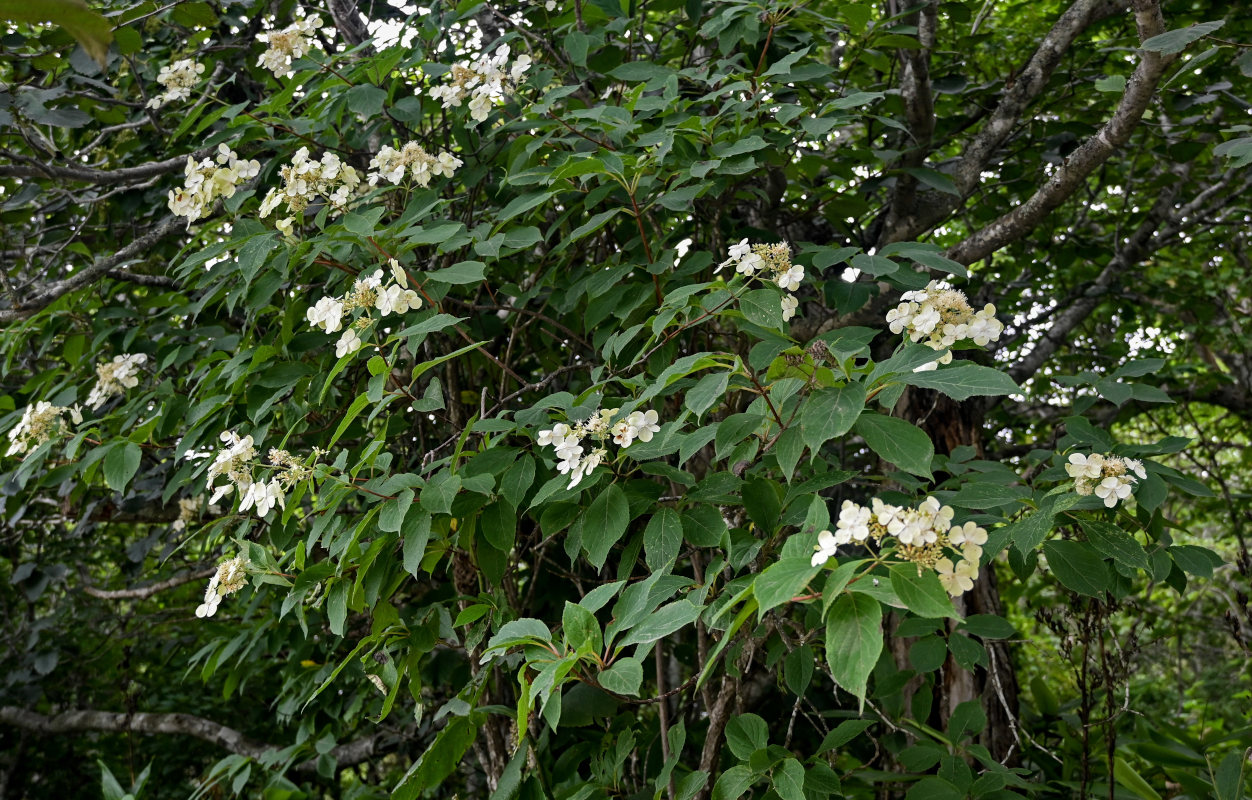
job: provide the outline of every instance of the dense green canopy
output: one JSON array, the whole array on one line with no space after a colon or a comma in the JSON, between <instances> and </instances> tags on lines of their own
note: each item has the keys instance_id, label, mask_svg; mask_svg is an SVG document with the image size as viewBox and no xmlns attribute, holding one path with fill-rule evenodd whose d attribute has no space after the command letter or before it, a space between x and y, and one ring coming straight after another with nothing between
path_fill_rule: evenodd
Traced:
<instances>
[{"instance_id":1,"label":"dense green canopy","mask_svg":"<svg viewBox=\"0 0 1252 800\"><path fill-rule=\"evenodd\" d=\"M1252 18L1237 4L1165 0L957 1L588 0L413 6L349 2L32 2L0 6L0 342L0 796L210 797L775 798L1242 797L1252 703L1248 455L1251 397Z\"/></svg>"}]
</instances>

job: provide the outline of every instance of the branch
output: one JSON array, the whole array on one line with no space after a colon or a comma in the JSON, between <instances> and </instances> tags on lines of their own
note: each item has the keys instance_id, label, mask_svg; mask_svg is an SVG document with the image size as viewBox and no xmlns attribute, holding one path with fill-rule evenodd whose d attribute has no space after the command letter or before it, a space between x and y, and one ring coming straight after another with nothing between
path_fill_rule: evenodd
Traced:
<instances>
[{"instance_id":1,"label":"branch","mask_svg":"<svg viewBox=\"0 0 1252 800\"><path fill-rule=\"evenodd\" d=\"M217 745L231 752L259 761L271 760L282 748L253 740L236 730L214 721L184 713L136 713L128 714L91 710L73 710L50 716L11 706L2 706L0 710L0 722L41 734L75 733L89 731L120 733L131 732L146 734L177 734L191 736ZM376 735L339 745L327 754L336 760L339 768L350 767L368 760L376 752L381 735ZM315 773L317 759L311 759L292 767L298 773Z\"/></svg>"},{"instance_id":2,"label":"branch","mask_svg":"<svg viewBox=\"0 0 1252 800\"><path fill-rule=\"evenodd\" d=\"M976 136L966 145L952 177L960 194L956 196L939 193L927 193L925 203L914 208L893 209L893 219L884 227L880 245L914 238L933 227L958 208L981 183L981 174L1013 131L1025 110L1046 88L1056 68L1077 37L1091 25L1124 8L1118 0L1077 0L1062 15L1045 36L1026 64L1007 81L1004 95ZM902 75L902 88L907 96L907 75Z\"/></svg>"},{"instance_id":3,"label":"branch","mask_svg":"<svg viewBox=\"0 0 1252 800\"><path fill-rule=\"evenodd\" d=\"M181 574L160 582L141 587L116 590L105 590L90 586L83 586L83 592L95 598L107 600L144 599L165 590L173 588L195 581L210 578L218 569L214 567L194 572Z\"/></svg>"},{"instance_id":4,"label":"branch","mask_svg":"<svg viewBox=\"0 0 1252 800\"><path fill-rule=\"evenodd\" d=\"M965 265L981 260L1005 245L1022 237L1073 194L1093 171L1129 140L1140 121L1166 68L1176 57L1143 50L1141 58L1113 115L1097 133L1089 138L1071 154L1043 187L1024 203L965 239L948 252L949 257ZM1135 16L1141 42L1164 31L1164 24L1157 0L1134 0Z\"/></svg>"},{"instance_id":5,"label":"branch","mask_svg":"<svg viewBox=\"0 0 1252 800\"><path fill-rule=\"evenodd\" d=\"M1196 213L1229 186L1235 174L1229 171L1186 204L1174 209L1174 200L1193 164L1189 163L1180 172L1175 181L1164 189L1143 221L1092 284L1088 285L1056 319L1033 349L1016 365L1010 368L1009 373L1018 383L1033 376L1067 339L1069 334L1086 319L1112 289L1119 278L1142 260L1162 242L1176 235ZM1244 191L1248 185L1246 181L1235 191Z\"/></svg>"},{"instance_id":6,"label":"branch","mask_svg":"<svg viewBox=\"0 0 1252 800\"><path fill-rule=\"evenodd\" d=\"M181 171L186 167L187 158L200 159L213 152L215 148L203 148L190 154L132 167L109 170L103 170L73 166L56 166L44 164L35 159L7 151L0 152L4 156L22 164L0 165L0 178L12 177L23 178L46 178L56 180L68 180L109 185L115 185L141 181L154 177Z\"/></svg>"},{"instance_id":7,"label":"branch","mask_svg":"<svg viewBox=\"0 0 1252 800\"><path fill-rule=\"evenodd\" d=\"M17 308L0 310L0 323L7 323L25 318L44 308L65 294L92 283L100 276L114 270L122 264L147 253L156 243L177 231L186 230L186 221L179 217L168 217L155 227L109 257L96 262L68 278L42 285Z\"/></svg>"}]
</instances>

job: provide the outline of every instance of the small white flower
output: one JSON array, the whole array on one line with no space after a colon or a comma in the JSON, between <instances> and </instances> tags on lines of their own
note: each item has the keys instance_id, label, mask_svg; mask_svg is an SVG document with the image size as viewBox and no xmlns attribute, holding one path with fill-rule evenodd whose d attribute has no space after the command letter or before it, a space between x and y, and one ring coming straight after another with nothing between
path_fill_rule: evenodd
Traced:
<instances>
[{"instance_id":1,"label":"small white flower","mask_svg":"<svg viewBox=\"0 0 1252 800\"><path fill-rule=\"evenodd\" d=\"M820 566L836 554L839 544L833 534L828 530L824 530L818 533L818 544L814 547L815 551L811 559L811 566Z\"/></svg>"},{"instance_id":2,"label":"small white flower","mask_svg":"<svg viewBox=\"0 0 1252 800\"><path fill-rule=\"evenodd\" d=\"M1120 500L1124 500L1131 495L1132 489L1129 479L1124 476L1103 478L1094 488L1095 495L1103 500L1106 507L1113 508Z\"/></svg>"},{"instance_id":3,"label":"small white flower","mask_svg":"<svg viewBox=\"0 0 1252 800\"><path fill-rule=\"evenodd\" d=\"M565 440L571 433L570 426L564 423L556 423L552 429L540 431L537 438L537 443L541 446L545 446L554 445Z\"/></svg>"},{"instance_id":4,"label":"small white flower","mask_svg":"<svg viewBox=\"0 0 1252 800\"><path fill-rule=\"evenodd\" d=\"M797 289L804 278L804 270L802 266L796 265L777 276L776 282L779 287L787 291L793 291Z\"/></svg>"},{"instance_id":5,"label":"small white flower","mask_svg":"<svg viewBox=\"0 0 1252 800\"><path fill-rule=\"evenodd\" d=\"M782 317L784 321L789 320L795 316L798 306L798 299L793 295L788 294L783 297L781 301Z\"/></svg>"},{"instance_id":6,"label":"small white flower","mask_svg":"<svg viewBox=\"0 0 1252 800\"><path fill-rule=\"evenodd\" d=\"M1070 477L1095 479L1100 477L1104 466L1104 458L1099 454L1084 455L1076 453L1070 455L1065 468Z\"/></svg>"},{"instance_id":7,"label":"small white flower","mask_svg":"<svg viewBox=\"0 0 1252 800\"><path fill-rule=\"evenodd\" d=\"M634 437L645 443L651 441L655 432L659 432L660 428L658 424L659 416L655 410L649 410L645 412L636 411L627 416L626 423L637 432Z\"/></svg>"},{"instance_id":8,"label":"small white flower","mask_svg":"<svg viewBox=\"0 0 1252 800\"><path fill-rule=\"evenodd\" d=\"M334 297L324 297L306 311L306 318L313 327L319 327L326 333L333 333L341 329L344 311L343 304Z\"/></svg>"},{"instance_id":9,"label":"small white flower","mask_svg":"<svg viewBox=\"0 0 1252 800\"><path fill-rule=\"evenodd\" d=\"M949 558L942 558L935 565L935 569L941 584L951 596L958 596L971 589L978 573L977 566L968 561L963 560L955 565Z\"/></svg>"},{"instance_id":10,"label":"small white flower","mask_svg":"<svg viewBox=\"0 0 1252 800\"><path fill-rule=\"evenodd\" d=\"M1128 469L1140 479L1145 479L1148 477L1142 461L1130 458L1123 458L1123 461L1127 469Z\"/></svg>"},{"instance_id":11,"label":"small white flower","mask_svg":"<svg viewBox=\"0 0 1252 800\"><path fill-rule=\"evenodd\" d=\"M351 353L355 353L363 346L363 342L354 329L350 328L345 330L336 344L336 358L342 358Z\"/></svg>"}]
</instances>

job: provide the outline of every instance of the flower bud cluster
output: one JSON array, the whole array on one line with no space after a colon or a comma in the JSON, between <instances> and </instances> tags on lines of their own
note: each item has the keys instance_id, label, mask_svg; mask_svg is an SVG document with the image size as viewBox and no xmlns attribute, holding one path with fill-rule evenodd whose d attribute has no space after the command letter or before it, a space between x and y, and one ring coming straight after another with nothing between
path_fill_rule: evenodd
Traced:
<instances>
[{"instance_id":1,"label":"flower bud cluster","mask_svg":"<svg viewBox=\"0 0 1252 800\"><path fill-rule=\"evenodd\" d=\"M86 402L91 409L97 410L104 405L111 396L125 393L125 389L137 387L140 366L146 363L147 357L144 353L116 355L112 361L98 364L96 368L98 379L96 384L90 392Z\"/></svg>"},{"instance_id":2,"label":"flower bud cluster","mask_svg":"<svg viewBox=\"0 0 1252 800\"><path fill-rule=\"evenodd\" d=\"M210 617L214 615L223 597L239 590L247 584L247 570L249 563L243 555L220 563L217 572L211 577L204 596L204 602L196 609L195 613L198 618Z\"/></svg>"},{"instance_id":3,"label":"flower bud cluster","mask_svg":"<svg viewBox=\"0 0 1252 800\"><path fill-rule=\"evenodd\" d=\"M568 488L572 489L608 456L607 443L609 439L624 450L637 440L648 443L660 429L658 413L654 410L634 411L616 423L612 422L619 409L602 409L588 419L573 425L558 423L548 430L540 431L537 440L538 445L553 447L558 458L558 471L571 477ZM595 441L588 453L582 442L587 437Z\"/></svg>"},{"instance_id":4,"label":"flower bud cluster","mask_svg":"<svg viewBox=\"0 0 1252 800\"><path fill-rule=\"evenodd\" d=\"M1079 495L1086 496L1094 495L1102 499L1107 508L1112 508L1130 496L1138 480L1146 479L1147 475L1142 462L1135 459L1094 453L1089 455L1075 453L1070 455L1064 469L1074 480L1074 489Z\"/></svg>"},{"instance_id":5,"label":"flower bud cluster","mask_svg":"<svg viewBox=\"0 0 1252 800\"><path fill-rule=\"evenodd\" d=\"M293 156L291 164L283 166L280 171L283 182L283 187L271 189L261 203L260 216L264 219L280 205L284 203L291 214L301 214L314 200L321 198L338 212L346 210L351 200L362 190L360 173L353 167L344 163L336 154L329 152L323 154L319 160L311 159L308 147L301 147ZM290 233L294 220L289 217L279 221L278 228L285 233Z\"/></svg>"},{"instance_id":6,"label":"flower bud cluster","mask_svg":"<svg viewBox=\"0 0 1252 800\"><path fill-rule=\"evenodd\" d=\"M933 569L949 595L957 596L970 589L978 575L978 567L983 545L987 540L987 532L972 522L957 527L951 524L955 511L950 507L941 505L935 498L927 498L915 508L906 508L887 504L875 498L870 508L844 500L833 534L830 530L821 531L810 563L818 567L836 554L839 546L855 543L860 544L872 539L880 548L887 539L894 539L894 554L917 564L919 568ZM957 554L957 562L948 557L949 550Z\"/></svg>"},{"instance_id":7,"label":"flower bud cluster","mask_svg":"<svg viewBox=\"0 0 1252 800\"><path fill-rule=\"evenodd\" d=\"M171 190L168 195L168 207L175 215L188 218L189 223L206 216L216 200L233 196L239 185L259 173L260 165L256 160L241 160L236 153L224 144L219 144L217 154L214 159L203 159L198 162L189 157L184 172L185 176L184 187L179 190Z\"/></svg>"},{"instance_id":8,"label":"flower bud cluster","mask_svg":"<svg viewBox=\"0 0 1252 800\"><path fill-rule=\"evenodd\" d=\"M207 488L215 490L209 503L213 503L239 489L239 511L243 512L255 507L258 517L264 517L276 506L285 510L285 493L297 483L312 477L312 465L301 462L285 450L273 449L269 451L270 464L274 471L269 480L254 480L254 468L259 467L255 442L251 436L239 437L234 431L225 431L219 437L226 446L219 450L208 470ZM325 453L316 448L312 455L314 464ZM223 476L228 482L214 488L214 481Z\"/></svg>"},{"instance_id":9,"label":"flower bud cluster","mask_svg":"<svg viewBox=\"0 0 1252 800\"><path fill-rule=\"evenodd\" d=\"M195 520L199 513L201 501L201 496L193 498L180 498L178 502L179 508L179 517L173 522L172 527L174 531L181 531L185 529L187 524Z\"/></svg>"},{"instance_id":10,"label":"flower bud cluster","mask_svg":"<svg viewBox=\"0 0 1252 800\"><path fill-rule=\"evenodd\" d=\"M162 67L157 77L157 82L165 87L165 91L159 96L148 101L147 107L155 109L171 102L189 99L192 90L205 70L205 66L190 59L182 59Z\"/></svg>"},{"instance_id":11,"label":"flower bud cluster","mask_svg":"<svg viewBox=\"0 0 1252 800\"><path fill-rule=\"evenodd\" d=\"M257 40L268 45L256 65L266 68L277 77L292 75L292 63L312 50L316 43L313 38L314 34L321 25L320 17L313 15L298 18L293 24L281 30L268 32L258 35Z\"/></svg>"},{"instance_id":12,"label":"flower bud cluster","mask_svg":"<svg viewBox=\"0 0 1252 800\"><path fill-rule=\"evenodd\" d=\"M913 342L922 342L936 351L946 350L958 342L967 339L982 347L998 339L1004 327L995 317L995 305L989 304L977 312L972 309L964 293L940 281L931 281L925 289L907 292L902 295L903 302L887 313L886 320L892 333L908 335ZM950 350L937 363L950 363L952 359Z\"/></svg>"},{"instance_id":13,"label":"flower bud cluster","mask_svg":"<svg viewBox=\"0 0 1252 800\"><path fill-rule=\"evenodd\" d=\"M26 407L20 420L8 433L10 445L6 455L22 455L33 450L56 435L61 435L68 427L63 418L66 413L70 414L73 424L79 424L83 421L79 406L67 407L57 406L45 401L39 401L34 405Z\"/></svg>"},{"instance_id":14,"label":"flower bud cluster","mask_svg":"<svg viewBox=\"0 0 1252 800\"><path fill-rule=\"evenodd\" d=\"M785 243L765 244L751 244L746 238L729 248L729 258L721 263L714 272L720 271L723 267L734 265L736 272L750 278L757 277L774 283L787 293L781 301L783 321L789 320L794 316L798 307L798 300L793 294L805 277L804 268L791 262L789 245Z\"/></svg>"},{"instance_id":15,"label":"flower bud cluster","mask_svg":"<svg viewBox=\"0 0 1252 800\"><path fill-rule=\"evenodd\" d=\"M460 106L466 97L470 98L468 104L471 118L478 122L485 121L493 106L502 102L506 93L517 85L533 63L528 55L522 55L508 68L510 49L507 44L497 49L492 56L485 55L472 62L462 62L453 66L448 74L448 82L430 90L431 97L441 101L445 109Z\"/></svg>"},{"instance_id":16,"label":"flower bud cluster","mask_svg":"<svg viewBox=\"0 0 1252 800\"><path fill-rule=\"evenodd\" d=\"M415 142L407 142L400 150L385 145L371 161L368 177L370 186L376 185L382 179L394 184L399 184L404 180L407 173L418 186L427 187L433 177L452 177L455 171L463 162L448 152L441 152L437 157L429 153Z\"/></svg>"},{"instance_id":17,"label":"flower bud cluster","mask_svg":"<svg viewBox=\"0 0 1252 800\"><path fill-rule=\"evenodd\" d=\"M342 297L324 297L306 311L306 318L311 326L322 329L326 333L333 333L342 329L345 316L357 309L365 312L344 331L336 345L336 356L340 358L359 349L364 345L357 330L367 328L371 321L370 312L376 309L381 317L392 313L401 314L421 308L421 296L408 286L408 277L397 261L393 258L389 261L393 281L383 285L384 272L380 269L368 276L356 279L352 289Z\"/></svg>"}]
</instances>

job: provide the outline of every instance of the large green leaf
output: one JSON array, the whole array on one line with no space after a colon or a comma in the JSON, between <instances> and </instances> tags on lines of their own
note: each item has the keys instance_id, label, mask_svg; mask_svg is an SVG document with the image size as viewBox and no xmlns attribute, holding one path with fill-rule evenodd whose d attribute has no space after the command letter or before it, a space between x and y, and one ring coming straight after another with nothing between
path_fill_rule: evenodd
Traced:
<instances>
[{"instance_id":1,"label":"large green leaf","mask_svg":"<svg viewBox=\"0 0 1252 800\"><path fill-rule=\"evenodd\" d=\"M826 630L826 657L832 676L839 686L863 701L866 695L868 678L883 648L882 613L879 601L865 594L849 592L840 595L829 611Z\"/></svg>"},{"instance_id":2,"label":"large green leaf","mask_svg":"<svg viewBox=\"0 0 1252 800\"><path fill-rule=\"evenodd\" d=\"M907 472L926 478L931 478L931 463L934 456L933 444L927 435L913 424L901 419L887 416L874 412L864 412L855 423L852 429L864 438L868 447L885 460Z\"/></svg>"},{"instance_id":3,"label":"large green leaf","mask_svg":"<svg viewBox=\"0 0 1252 800\"><path fill-rule=\"evenodd\" d=\"M598 569L603 567L612 548L624 536L629 520L629 505L621 488L616 484L608 484L596 497L585 513L583 529L584 533L583 545L590 563Z\"/></svg>"}]
</instances>

